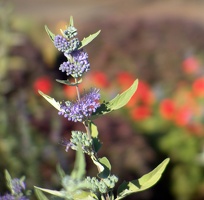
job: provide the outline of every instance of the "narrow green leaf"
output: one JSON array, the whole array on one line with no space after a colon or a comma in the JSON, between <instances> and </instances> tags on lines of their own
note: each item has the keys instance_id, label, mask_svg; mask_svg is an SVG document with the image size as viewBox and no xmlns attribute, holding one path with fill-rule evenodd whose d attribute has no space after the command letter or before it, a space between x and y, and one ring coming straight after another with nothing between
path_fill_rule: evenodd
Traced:
<instances>
[{"instance_id":1,"label":"narrow green leaf","mask_svg":"<svg viewBox=\"0 0 204 200\"><path fill-rule=\"evenodd\" d=\"M78 147L78 150L76 152L76 157L73 172L72 170L71 177L74 179L81 179L85 176L86 168L85 170L86 166L85 157L81 147Z\"/></svg>"},{"instance_id":2,"label":"narrow green leaf","mask_svg":"<svg viewBox=\"0 0 204 200\"><path fill-rule=\"evenodd\" d=\"M74 23L73 16L70 16L70 21L69 26L74 26Z\"/></svg>"},{"instance_id":3,"label":"narrow green leaf","mask_svg":"<svg viewBox=\"0 0 204 200\"><path fill-rule=\"evenodd\" d=\"M35 195L37 196L38 200L48 200L48 198L42 193L44 192L42 192L37 188L35 188Z\"/></svg>"},{"instance_id":4,"label":"narrow green leaf","mask_svg":"<svg viewBox=\"0 0 204 200\"><path fill-rule=\"evenodd\" d=\"M42 96L52 105L58 110L60 111L60 103L56 101L55 100L55 99L45 94L41 91L38 91L41 96Z\"/></svg>"},{"instance_id":5,"label":"narrow green leaf","mask_svg":"<svg viewBox=\"0 0 204 200\"><path fill-rule=\"evenodd\" d=\"M80 49L87 45L88 44L99 35L100 31L99 29L99 31L95 33L90 35L82 40L81 42L81 46L78 48Z\"/></svg>"},{"instance_id":6,"label":"narrow green leaf","mask_svg":"<svg viewBox=\"0 0 204 200\"><path fill-rule=\"evenodd\" d=\"M55 36L51 31L50 31L46 25L45 24L45 29L48 35L52 41L53 43Z\"/></svg>"},{"instance_id":7,"label":"narrow green leaf","mask_svg":"<svg viewBox=\"0 0 204 200\"><path fill-rule=\"evenodd\" d=\"M71 86L75 86L81 83L82 81L82 79L78 80L78 82L71 82L68 80L62 80L56 79L57 82L67 85Z\"/></svg>"},{"instance_id":8,"label":"narrow green leaf","mask_svg":"<svg viewBox=\"0 0 204 200\"><path fill-rule=\"evenodd\" d=\"M66 196L65 192L63 191L59 191L47 189L42 188L34 186L35 188L42 191L50 194L56 196L63 198L67 197Z\"/></svg>"},{"instance_id":9,"label":"narrow green leaf","mask_svg":"<svg viewBox=\"0 0 204 200\"><path fill-rule=\"evenodd\" d=\"M65 176L66 175L64 171L58 163L57 166L58 167L56 167L58 175L59 175L62 180Z\"/></svg>"},{"instance_id":10,"label":"narrow green leaf","mask_svg":"<svg viewBox=\"0 0 204 200\"><path fill-rule=\"evenodd\" d=\"M13 193L12 186L12 182L11 184L12 179L8 171L6 169L5 172L6 184L8 188L11 192L12 193Z\"/></svg>"},{"instance_id":11,"label":"narrow green leaf","mask_svg":"<svg viewBox=\"0 0 204 200\"><path fill-rule=\"evenodd\" d=\"M123 198L133 193L140 192L147 189L151 187L158 182L158 181L161 177L161 176L170 160L171 159L167 158L153 170L150 173L146 174L139 179L128 182L124 181L119 187L118 190L117 194L118 193L116 200L122 199Z\"/></svg>"}]
</instances>

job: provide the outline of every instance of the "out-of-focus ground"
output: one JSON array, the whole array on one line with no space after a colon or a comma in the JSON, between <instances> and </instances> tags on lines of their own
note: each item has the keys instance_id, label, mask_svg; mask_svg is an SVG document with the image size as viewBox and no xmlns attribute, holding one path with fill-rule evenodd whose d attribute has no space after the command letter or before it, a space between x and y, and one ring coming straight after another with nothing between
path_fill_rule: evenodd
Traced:
<instances>
[{"instance_id":1,"label":"out-of-focus ground","mask_svg":"<svg viewBox=\"0 0 204 200\"><path fill-rule=\"evenodd\" d=\"M13 0L12 2L15 6L15 10L16 14L26 18L32 18L40 22L49 23L55 23L60 20L69 19L69 15L73 15L75 19L78 24L94 19L107 20L112 17L117 17L121 18L132 17L159 18L170 15L175 17L179 17L194 20L204 24L204 2L200 0L105 0L101 1L87 0L74 0L76 1L64 0L57 1L51 0Z\"/></svg>"}]
</instances>

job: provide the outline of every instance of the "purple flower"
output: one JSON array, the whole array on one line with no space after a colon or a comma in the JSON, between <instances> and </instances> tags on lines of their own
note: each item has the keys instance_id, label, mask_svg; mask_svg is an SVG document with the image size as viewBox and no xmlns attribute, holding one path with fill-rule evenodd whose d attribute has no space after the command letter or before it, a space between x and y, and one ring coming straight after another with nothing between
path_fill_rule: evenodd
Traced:
<instances>
[{"instance_id":1,"label":"purple flower","mask_svg":"<svg viewBox=\"0 0 204 200\"><path fill-rule=\"evenodd\" d=\"M25 188L25 183L16 178L14 178L14 180L13 178L11 182L12 188L12 190L17 194L19 194L23 191L21 190L25 190L26 186Z\"/></svg>"},{"instance_id":2,"label":"purple flower","mask_svg":"<svg viewBox=\"0 0 204 200\"><path fill-rule=\"evenodd\" d=\"M86 72L90 70L90 64L88 60L88 54L82 50L77 50L79 51L75 51L70 54L71 55L73 60L72 62L68 60L68 61L61 64L59 68L62 72L66 72L67 76L71 75L76 78L79 77L80 77Z\"/></svg>"},{"instance_id":3,"label":"purple flower","mask_svg":"<svg viewBox=\"0 0 204 200\"><path fill-rule=\"evenodd\" d=\"M29 200L26 196L22 196L17 199L19 200Z\"/></svg>"},{"instance_id":4,"label":"purple flower","mask_svg":"<svg viewBox=\"0 0 204 200\"><path fill-rule=\"evenodd\" d=\"M100 97L100 94L98 89L94 89L92 88L89 93L84 94L81 98L82 99L75 101L77 102L66 102L65 104L61 105L61 109L59 113L59 115L62 115L70 121L77 122L77 121L81 122L91 116L91 114L95 112L96 110L100 105L99 101Z\"/></svg>"},{"instance_id":5,"label":"purple flower","mask_svg":"<svg viewBox=\"0 0 204 200\"><path fill-rule=\"evenodd\" d=\"M59 35L56 35L54 39L54 44L55 46L59 51L64 52L68 50L70 45L70 44L67 40L67 39Z\"/></svg>"},{"instance_id":6,"label":"purple flower","mask_svg":"<svg viewBox=\"0 0 204 200\"><path fill-rule=\"evenodd\" d=\"M30 199L25 196L16 196L9 194L5 194L4 196L0 196L0 200L28 200Z\"/></svg>"},{"instance_id":7,"label":"purple flower","mask_svg":"<svg viewBox=\"0 0 204 200\"><path fill-rule=\"evenodd\" d=\"M67 39L60 35L56 35L54 39L54 44L57 49L62 52L69 54L76 50L77 50L77 49L80 45L80 40L79 42L78 38L73 38L72 40L68 41Z\"/></svg>"},{"instance_id":8,"label":"purple flower","mask_svg":"<svg viewBox=\"0 0 204 200\"><path fill-rule=\"evenodd\" d=\"M69 49L68 51L65 51L65 53L71 53L76 50L77 50L80 45L80 42L78 38L72 38L74 39L70 40L70 44Z\"/></svg>"},{"instance_id":9,"label":"purple flower","mask_svg":"<svg viewBox=\"0 0 204 200\"><path fill-rule=\"evenodd\" d=\"M15 197L10 194L5 194L4 196L0 196L0 200L15 200Z\"/></svg>"}]
</instances>

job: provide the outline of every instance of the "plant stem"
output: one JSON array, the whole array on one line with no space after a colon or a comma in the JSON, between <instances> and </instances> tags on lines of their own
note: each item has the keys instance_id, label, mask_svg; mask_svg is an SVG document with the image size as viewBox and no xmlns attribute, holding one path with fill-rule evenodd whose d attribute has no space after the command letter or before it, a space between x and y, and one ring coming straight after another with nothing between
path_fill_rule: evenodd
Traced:
<instances>
[{"instance_id":1,"label":"plant stem","mask_svg":"<svg viewBox=\"0 0 204 200\"><path fill-rule=\"evenodd\" d=\"M77 96L78 100L80 100L80 95L79 90L78 81L75 77L75 83L78 83L76 84L76 88Z\"/></svg>"},{"instance_id":2,"label":"plant stem","mask_svg":"<svg viewBox=\"0 0 204 200\"><path fill-rule=\"evenodd\" d=\"M84 125L88 136L91 141L91 132L90 128L89 121L86 121L82 123L84 124Z\"/></svg>"}]
</instances>

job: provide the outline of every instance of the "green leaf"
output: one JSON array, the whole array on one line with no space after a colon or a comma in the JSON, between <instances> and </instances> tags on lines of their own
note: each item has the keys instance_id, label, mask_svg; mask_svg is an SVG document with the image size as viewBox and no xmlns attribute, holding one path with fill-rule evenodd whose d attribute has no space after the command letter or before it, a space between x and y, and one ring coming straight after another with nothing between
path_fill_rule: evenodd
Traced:
<instances>
[{"instance_id":1,"label":"green leaf","mask_svg":"<svg viewBox=\"0 0 204 200\"><path fill-rule=\"evenodd\" d=\"M6 169L5 172L6 184L8 188L11 192L12 193L13 193L12 186L12 182L11 184L12 180L12 179L8 171Z\"/></svg>"},{"instance_id":2,"label":"green leaf","mask_svg":"<svg viewBox=\"0 0 204 200\"><path fill-rule=\"evenodd\" d=\"M96 125L92 122L90 122L90 127L92 139L95 152L98 152L102 145L99 139L98 138L98 130Z\"/></svg>"},{"instance_id":3,"label":"green leaf","mask_svg":"<svg viewBox=\"0 0 204 200\"><path fill-rule=\"evenodd\" d=\"M125 181L119 186L117 194L118 194L116 200L122 199L123 198L133 193L140 192L149 188L156 184L161 177L161 176L170 160L171 159L167 158L153 170L150 173L146 174L137 180L135 180L128 182Z\"/></svg>"},{"instance_id":4,"label":"green leaf","mask_svg":"<svg viewBox=\"0 0 204 200\"><path fill-rule=\"evenodd\" d=\"M70 16L70 21L69 26L74 26L74 23L73 16Z\"/></svg>"},{"instance_id":5,"label":"green leaf","mask_svg":"<svg viewBox=\"0 0 204 200\"><path fill-rule=\"evenodd\" d=\"M46 25L45 24L45 29L48 35L52 41L53 43L55 36L55 34L54 34L50 31Z\"/></svg>"},{"instance_id":6,"label":"green leaf","mask_svg":"<svg viewBox=\"0 0 204 200\"><path fill-rule=\"evenodd\" d=\"M56 168L57 170L57 172L61 179L63 179L66 175L64 171L59 164L58 164Z\"/></svg>"},{"instance_id":7,"label":"green leaf","mask_svg":"<svg viewBox=\"0 0 204 200\"><path fill-rule=\"evenodd\" d=\"M41 91L38 91L41 96L42 96L52 105L58 110L60 111L60 103L56 101L54 100L56 99L52 98L49 96L45 94Z\"/></svg>"},{"instance_id":8,"label":"green leaf","mask_svg":"<svg viewBox=\"0 0 204 200\"><path fill-rule=\"evenodd\" d=\"M97 116L104 115L112 111L119 109L127 104L136 91L137 89L138 84L138 80L135 80L133 84L125 91L121 94L119 94L113 99L111 101L102 103L100 107L97 109L95 113L93 113L92 118L95 118Z\"/></svg>"},{"instance_id":9,"label":"green leaf","mask_svg":"<svg viewBox=\"0 0 204 200\"><path fill-rule=\"evenodd\" d=\"M84 191L77 191L79 192L75 192L77 193L73 195L73 199L76 200L96 200L96 198L93 198L90 194L90 192Z\"/></svg>"},{"instance_id":10,"label":"green leaf","mask_svg":"<svg viewBox=\"0 0 204 200\"><path fill-rule=\"evenodd\" d=\"M95 138L98 137L98 130L96 125L92 122L90 122L90 124L91 136Z\"/></svg>"},{"instance_id":11,"label":"green leaf","mask_svg":"<svg viewBox=\"0 0 204 200\"><path fill-rule=\"evenodd\" d=\"M93 156L91 157L94 163L97 167L99 172L98 175L98 177L103 178L107 178L110 174L111 167L110 163L106 157L100 158L98 160L94 157Z\"/></svg>"},{"instance_id":12,"label":"green leaf","mask_svg":"<svg viewBox=\"0 0 204 200\"><path fill-rule=\"evenodd\" d=\"M81 83L82 81L82 79L81 79L76 82L71 82L68 80L62 80L56 79L57 82L67 85L71 86L75 86Z\"/></svg>"},{"instance_id":13,"label":"green leaf","mask_svg":"<svg viewBox=\"0 0 204 200\"><path fill-rule=\"evenodd\" d=\"M108 107L112 110L116 110L126 105L134 94L136 92L138 84L138 80L135 80L133 84L132 84L130 88L129 88L121 94L119 94L113 99L109 102L109 106Z\"/></svg>"},{"instance_id":14,"label":"green leaf","mask_svg":"<svg viewBox=\"0 0 204 200\"><path fill-rule=\"evenodd\" d=\"M38 199L39 200L48 200L48 198L37 188L35 188L35 193Z\"/></svg>"},{"instance_id":15,"label":"green leaf","mask_svg":"<svg viewBox=\"0 0 204 200\"><path fill-rule=\"evenodd\" d=\"M99 162L104 166L104 170L100 173L99 172L98 177L103 178L107 178L110 174L111 169L111 165L109 161L106 157L102 157L104 158L99 158Z\"/></svg>"},{"instance_id":16,"label":"green leaf","mask_svg":"<svg viewBox=\"0 0 204 200\"><path fill-rule=\"evenodd\" d=\"M66 195L64 191L59 191L47 189L42 188L34 186L35 188L42 191L50 194L56 196L63 198L67 196Z\"/></svg>"},{"instance_id":17,"label":"green leaf","mask_svg":"<svg viewBox=\"0 0 204 200\"><path fill-rule=\"evenodd\" d=\"M86 168L85 170L86 166L85 157L81 147L78 147L78 150L76 152L76 157L73 172L72 170L71 177L74 179L81 179L85 176Z\"/></svg>"},{"instance_id":18,"label":"green leaf","mask_svg":"<svg viewBox=\"0 0 204 200\"><path fill-rule=\"evenodd\" d=\"M78 48L80 49L87 45L88 44L99 35L100 31L99 29L99 31L95 33L90 35L82 40L81 42L81 46Z\"/></svg>"}]
</instances>

